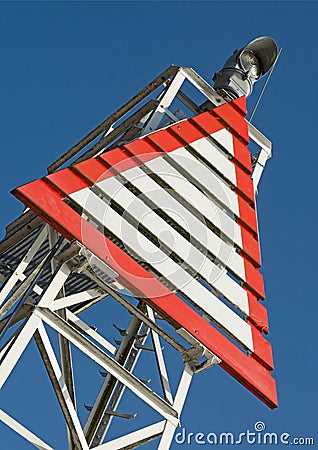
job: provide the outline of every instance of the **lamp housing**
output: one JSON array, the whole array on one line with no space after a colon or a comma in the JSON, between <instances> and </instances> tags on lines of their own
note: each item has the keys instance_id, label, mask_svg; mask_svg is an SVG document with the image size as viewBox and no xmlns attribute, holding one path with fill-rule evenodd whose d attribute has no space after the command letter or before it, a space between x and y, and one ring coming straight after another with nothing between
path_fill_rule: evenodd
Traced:
<instances>
[{"instance_id":1,"label":"lamp housing","mask_svg":"<svg viewBox=\"0 0 318 450\"><path fill-rule=\"evenodd\" d=\"M275 42L271 37L263 36L252 41L244 47L239 50L235 50L232 56L227 59L222 69L213 76L215 90L222 94L224 90L230 98L237 98L243 95L247 97L251 94L253 88L253 84L264 75L268 72L275 62L278 54L278 50Z\"/></svg>"}]
</instances>

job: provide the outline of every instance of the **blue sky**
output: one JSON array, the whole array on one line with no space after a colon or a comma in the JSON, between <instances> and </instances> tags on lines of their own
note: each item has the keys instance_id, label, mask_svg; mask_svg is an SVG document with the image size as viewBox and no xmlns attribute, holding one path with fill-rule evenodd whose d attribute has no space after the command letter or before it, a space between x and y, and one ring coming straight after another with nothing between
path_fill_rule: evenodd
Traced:
<instances>
[{"instance_id":1,"label":"blue sky","mask_svg":"<svg viewBox=\"0 0 318 450\"><path fill-rule=\"evenodd\" d=\"M318 309L316 296L317 212L316 202L317 156L316 142L317 92L317 2L167 2L132 2L0 2L1 80L1 118L0 236L4 233L5 226L22 211L21 204L9 193L13 188L44 175L49 164L169 65L174 64L192 67L208 81L233 51L258 36L268 35L274 38L283 51L253 121L273 142L273 158L269 161L260 184L258 206L265 284L270 323L270 335L276 368L274 374L278 384L279 408L272 412L218 367L196 376L182 416L182 426L189 431L202 433L229 431L238 433L253 429L256 421L264 421L268 431L287 432L293 436L313 436L318 444L317 425L317 342L316 325ZM57 404L35 349L32 343L2 394L1 407L43 437L58 450L62 448L65 435ZM86 367L78 356L78 381L83 388L79 401L80 417L85 418L83 403L92 401L96 387L101 382L96 366ZM26 450L32 447L0 424L1 449ZM248 100L248 110L252 111L262 82ZM134 412L132 398L128 396L126 412ZM100 321L100 314L92 314L89 319L95 323ZM128 323L128 315L121 315L120 326ZM150 356L146 356L145 364L152 370ZM88 373L94 374L92 384L87 384ZM136 371L147 377L140 364ZM116 421L115 435L123 424ZM174 442L172 449L184 447ZM239 448L250 448L246 443ZM203 447L193 443L192 448Z\"/></svg>"}]
</instances>

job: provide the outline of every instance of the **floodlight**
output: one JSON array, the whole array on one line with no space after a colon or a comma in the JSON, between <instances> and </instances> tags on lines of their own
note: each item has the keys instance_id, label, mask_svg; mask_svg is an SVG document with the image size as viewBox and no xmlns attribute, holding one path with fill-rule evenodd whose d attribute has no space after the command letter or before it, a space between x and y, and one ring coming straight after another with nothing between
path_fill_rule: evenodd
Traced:
<instances>
[{"instance_id":1,"label":"floodlight","mask_svg":"<svg viewBox=\"0 0 318 450\"><path fill-rule=\"evenodd\" d=\"M274 40L269 37L263 36L252 41L240 50L235 50L232 56L228 58L221 70L215 74L213 78L214 83L214 87L220 94L223 90L232 98L236 98L244 95L247 97L251 94L254 83L271 69L276 59L278 52L277 46Z\"/></svg>"}]
</instances>

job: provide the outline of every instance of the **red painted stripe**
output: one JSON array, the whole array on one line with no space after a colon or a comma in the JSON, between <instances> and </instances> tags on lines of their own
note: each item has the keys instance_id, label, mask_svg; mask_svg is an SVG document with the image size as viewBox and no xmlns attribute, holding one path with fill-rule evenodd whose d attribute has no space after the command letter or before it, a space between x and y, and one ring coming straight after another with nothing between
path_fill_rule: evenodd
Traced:
<instances>
[{"instance_id":1,"label":"red painted stripe","mask_svg":"<svg viewBox=\"0 0 318 450\"><path fill-rule=\"evenodd\" d=\"M261 389L262 390L257 393L254 394L261 400L267 404L266 399L263 395L264 392L271 392L273 396L273 403L277 405L278 406L277 392L276 389L275 381L272 377L268 377L264 376L262 380L263 384ZM250 364L252 368L254 366L254 362L258 363L258 361L254 354L250 354ZM244 386L244 380L240 379L239 373L237 378ZM235 377L235 373L234 375L230 368L228 371L231 375ZM262 366L259 367L262 367L263 371L267 372L266 368ZM276 407L274 406L267 405L269 406L273 409Z\"/></svg>"},{"instance_id":2,"label":"red painted stripe","mask_svg":"<svg viewBox=\"0 0 318 450\"><path fill-rule=\"evenodd\" d=\"M91 180L92 184L96 183L117 175L117 172L123 172L132 168L141 165L132 156L125 153L123 149L119 148L105 153L94 158L92 158L77 164L70 167L73 172L77 173L87 179ZM46 178L51 179L52 174ZM66 190L67 192L67 186L65 186Z\"/></svg>"},{"instance_id":3,"label":"red painted stripe","mask_svg":"<svg viewBox=\"0 0 318 450\"><path fill-rule=\"evenodd\" d=\"M190 117L189 122L193 124L201 130L206 136L211 135L217 131L226 128L223 124L209 113L205 113L191 118ZM232 134L233 141L234 145L234 155L231 155L234 163L239 165L250 174L252 173L251 158L250 153L245 144L242 143L236 136Z\"/></svg>"},{"instance_id":4,"label":"red painted stripe","mask_svg":"<svg viewBox=\"0 0 318 450\"><path fill-rule=\"evenodd\" d=\"M250 152L245 144L240 141L237 137L233 135L234 160L246 171L250 174L252 173L252 167L251 156Z\"/></svg>"},{"instance_id":5,"label":"red painted stripe","mask_svg":"<svg viewBox=\"0 0 318 450\"><path fill-rule=\"evenodd\" d=\"M255 210L247 201L240 196L238 196L239 216L237 217L237 221L241 224L247 227L254 233L256 238L258 236L258 232L256 215Z\"/></svg>"},{"instance_id":6,"label":"red painted stripe","mask_svg":"<svg viewBox=\"0 0 318 450\"><path fill-rule=\"evenodd\" d=\"M262 266L261 265L260 248L259 242L255 240L255 239L249 231L243 227L241 227L242 247L242 253L258 267Z\"/></svg>"},{"instance_id":7,"label":"red painted stripe","mask_svg":"<svg viewBox=\"0 0 318 450\"><path fill-rule=\"evenodd\" d=\"M267 334L268 334L268 320L267 309L258 301L256 296L253 294L245 287L244 289L247 291L249 308L249 316L248 316L252 323L263 332Z\"/></svg>"},{"instance_id":8,"label":"red painted stripe","mask_svg":"<svg viewBox=\"0 0 318 450\"><path fill-rule=\"evenodd\" d=\"M235 165L236 181L237 188L238 190L237 194L242 194L253 204L251 205L255 205L254 185L250 175L243 170L237 165Z\"/></svg>"},{"instance_id":9,"label":"red painted stripe","mask_svg":"<svg viewBox=\"0 0 318 450\"><path fill-rule=\"evenodd\" d=\"M62 201L62 196L42 180L38 180L15 190L13 194L33 210L45 220L54 225L57 230L68 238L72 237L82 242L95 254L119 274L119 281L136 296L142 294L147 296L147 302L152 306L171 323L177 323L215 354L222 359L221 366L230 373L257 396L273 409L277 406L277 399L275 383L269 372L254 358L247 356L179 298L173 294L149 273L89 223L81 218L78 214Z\"/></svg>"},{"instance_id":10,"label":"red painted stripe","mask_svg":"<svg viewBox=\"0 0 318 450\"><path fill-rule=\"evenodd\" d=\"M104 161L106 157L109 162L110 160L110 165L116 167L120 168L121 172L122 171L128 170L139 165L136 162L130 155L126 154L126 152L120 148L119 148L106 152L102 154L97 157L98 158L102 161Z\"/></svg>"},{"instance_id":11,"label":"red painted stripe","mask_svg":"<svg viewBox=\"0 0 318 450\"><path fill-rule=\"evenodd\" d=\"M228 104L235 108L239 113L245 117L247 113L246 102L246 98L245 96L241 96Z\"/></svg>"},{"instance_id":12,"label":"red painted stripe","mask_svg":"<svg viewBox=\"0 0 318 450\"><path fill-rule=\"evenodd\" d=\"M178 139L169 132L168 129L163 129L146 136L145 139L149 142L155 146L155 148L161 152L164 152L168 153L179 148L183 146L179 139Z\"/></svg>"},{"instance_id":13,"label":"red painted stripe","mask_svg":"<svg viewBox=\"0 0 318 450\"><path fill-rule=\"evenodd\" d=\"M138 165L142 163L145 163L155 158L163 156L164 153L159 151L144 138L142 138L124 145L122 150L128 152L128 154L132 155L136 155L140 161ZM105 155L110 163L110 161L107 154L105 154Z\"/></svg>"},{"instance_id":14,"label":"red painted stripe","mask_svg":"<svg viewBox=\"0 0 318 450\"><path fill-rule=\"evenodd\" d=\"M238 198L239 215L242 223L249 228L249 230L253 233L255 238L258 238L258 228L257 223L256 210L252 207L244 200L239 196L238 197Z\"/></svg>"},{"instance_id":15,"label":"red painted stripe","mask_svg":"<svg viewBox=\"0 0 318 450\"><path fill-rule=\"evenodd\" d=\"M69 167L65 169L61 170L50 175L44 178L50 183L53 183L54 185L59 187L61 191L71 194L88 186L87 185L86 182L74 173Z\"/></svg>"},{"instance_id":16,"label":"red painted stripe","mask_svg":"<svg viewBox=\"0 0 318 450\"><path fill-rule=\"evenodd\" d=\"M113 174L100 159L96 157L97 158L92 158L72 166L71 166L74 171L80 173L84 172L87 174L86 177L94 180L94 182L102 181L102 180L113 176Z\"/></svg>"},{"instance_id":17,"label":"red painted stripe","mask_svg":"<svg viewBox=\"0 0 318 450\"><path fill-rule=\"evenodd\" d=\"M246 280L246 287L251 291L256 294L257 298L265 299L264 284L263 277L261 273L257 270L255 270L255 268L248 260L244 259L244 265Z\"/></svg>"},{"instance_id":18,"label":"red painted stripe","mask_svg":"<svg viewBox=\"0 0 318 450\"><path fill-rule=\"evenodd\" d=\"M171 125L168 129L170 130L170 132L174 133L178 136L181 141L183 145L186 144L190 144L195 141L204 138L209 134L205 132L204 132L192 123L190 118L190 120L185 120L176 124Z\"/></svg>"},{"instance_id":19,"label":"red painted stripe","mask_svg":"<svg viewBox=\"0 0 318 450\"><path fill-rule=\"evenodd\" d=\"M200 129L207 135L209 135L221 130L221 129L225 128L223 124L218 120L212 116L209 112L205 112L203 113L198 115L190 118L189 122L193 124Z\"/></svg>"},{"instance_id":20,"label":"red painted stripe","mask_svg":"<svg viewBox=\"0 0 318 450\"><path fill-rule=\"evenodd\" d=\"M209 111L212 116L218 118L230 128L232 133L233 132L241 139L247 144L249 143L248 128L248 124L242 115L238 112L228 103L220 106ZM235 100L232 101L235 103Z\"/></svg>"}]
</instances>

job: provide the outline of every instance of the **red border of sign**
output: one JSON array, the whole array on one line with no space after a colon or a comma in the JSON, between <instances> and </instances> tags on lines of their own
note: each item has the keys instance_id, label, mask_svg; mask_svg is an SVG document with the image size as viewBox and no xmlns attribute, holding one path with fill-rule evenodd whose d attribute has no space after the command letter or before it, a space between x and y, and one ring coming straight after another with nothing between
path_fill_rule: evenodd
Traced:
<instances>
[{"instance_id":1,"label":"red border of sign","mask_svg":"<svg viewBox=\"0 0 318 450\"><path fill-rule=\"evenodd\" d=\"M142 159L142 147L140 143L146 144L150 142L158 144L159 138L165 141L160 146L160 152L154 151L160 155L168 140L171 144L171 136L178 141L178 147L180 147L180 140L173 136L175 125L168 130L162 130L128 145L122 150L115 150L79 164L23 186L14 190L13 194L68 239L82 241L84 233L86 247L119 274L118 281L136 296L146 296L146 301L176 328L182 327L221 359L221 366L271 408L277 407L277 398L275 381L269 372L273 367L270 344L263 338L261 329L267 330L267 320L266 309L260 304L255 296L264 297L262 278L255 266L260 264L253 259L253 265L248 259L251 255L244 244L242 251L246 257L246 278L254 277L262 289L255 289L255 282L246 284L251 312L249 319L253 335L254 353L248 356L171 291L127 254L101 233L64 202L65 195L91 185L95 181L96 172L103 169L99 164L104 165L104 177L105 175L105 162L109 167L118 156L123 161L128 160L124 152L133 153L133 149L139 142L138 165ZM247 128L247 124L242 115L242 98L225 105L186 121L181 122L182 126L188 123L197 123L203 129L202 125L212 124L223 128L225 124L236 137L238 144L234 148L234 162L241 171L251 172L246 158ZM257 227L247 225L245 218L240 226L246 233L245 243L254 240L259 251L259 246L255 238L257 234ZM238 187L238 194L250 195L250 187ZM256 225L256 215L255 210L242 195L242 204L254 210ZM115 174L112 169L106 170L111 177ZM244 179L244 183L250 184L240 174L237 179ZM205 133L211 134L210 130L205 129ZM130 156L129 165L133 161ZM149 147L146 152L149 156Z\"/></svg>"}]
</instances>

